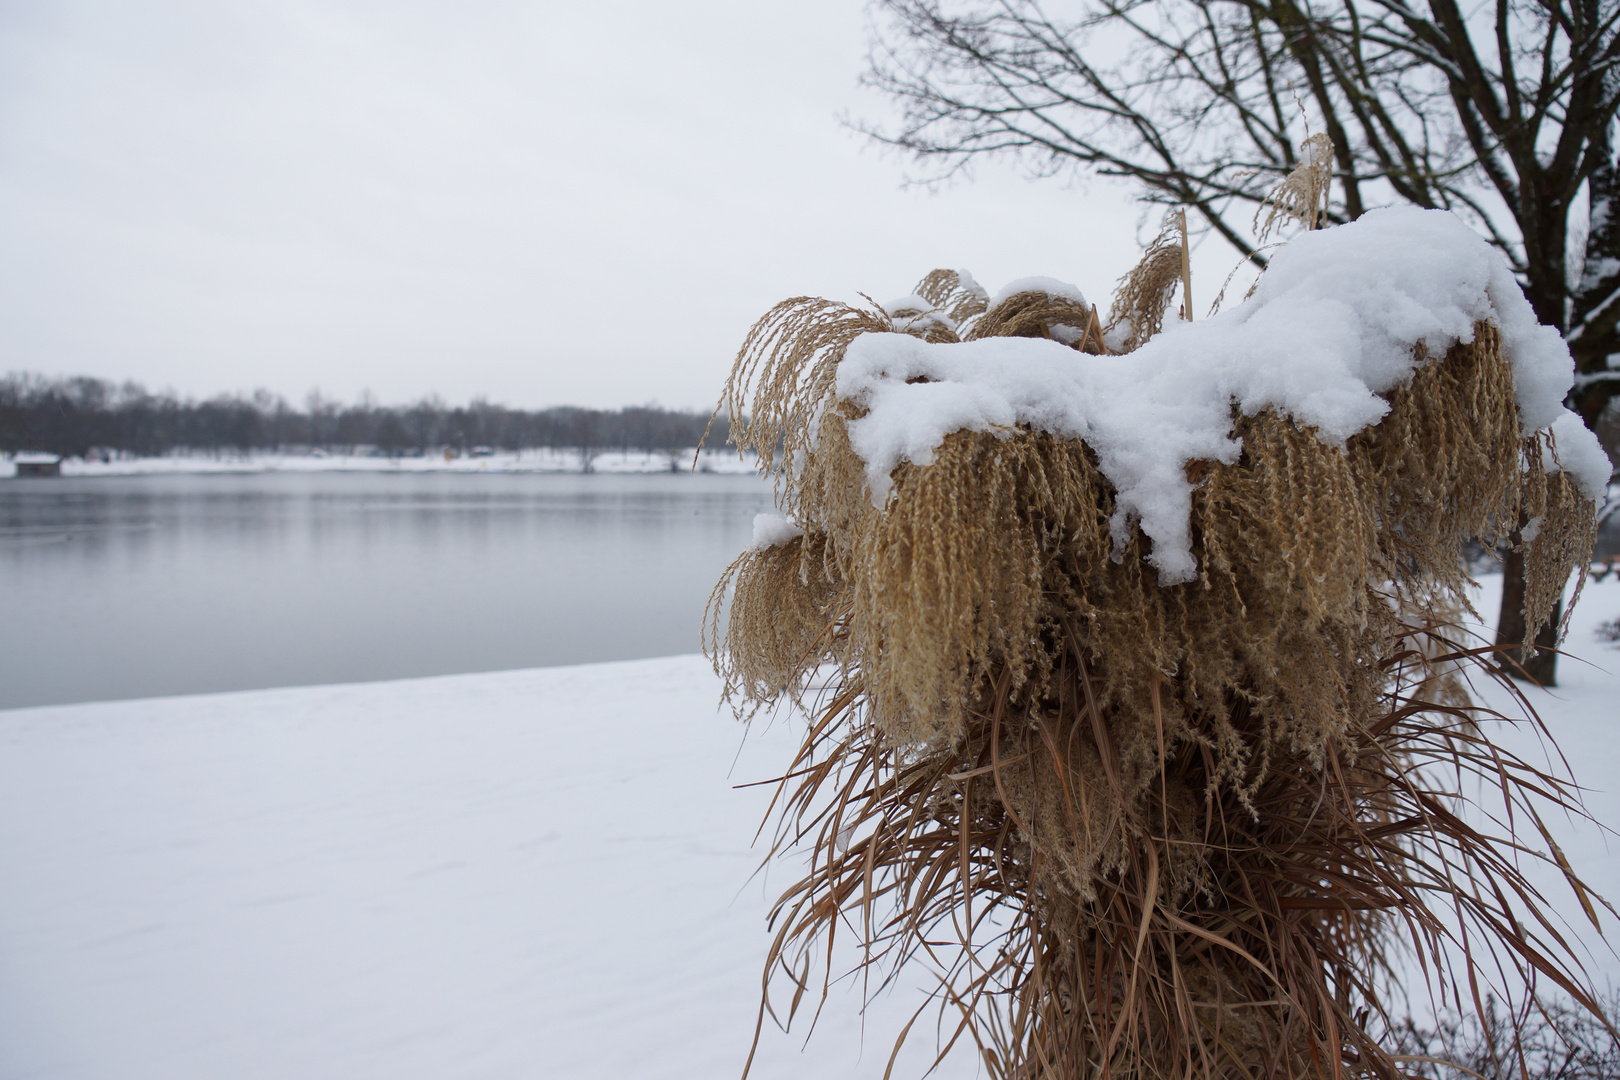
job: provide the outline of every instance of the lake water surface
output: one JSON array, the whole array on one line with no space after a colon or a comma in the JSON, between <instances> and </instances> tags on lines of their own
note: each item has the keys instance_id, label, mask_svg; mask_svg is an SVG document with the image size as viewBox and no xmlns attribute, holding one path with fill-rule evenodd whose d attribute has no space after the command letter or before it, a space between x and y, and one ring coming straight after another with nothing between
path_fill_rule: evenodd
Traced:
<instances>
[{"instance_id":1,"label":"lake water surface","mask_svg":"<svg viewBox=\"0 0 1620 1080\"><path fill-rule=\"evenodd\" d=\"M769 487L754 477L681 474L630 475L263 473L0 481L0 708L169 694L369 680L657 656L697 651L703 605L722 568L749 542L753 514L770 507Z\"/></svg>"}]
</instances>

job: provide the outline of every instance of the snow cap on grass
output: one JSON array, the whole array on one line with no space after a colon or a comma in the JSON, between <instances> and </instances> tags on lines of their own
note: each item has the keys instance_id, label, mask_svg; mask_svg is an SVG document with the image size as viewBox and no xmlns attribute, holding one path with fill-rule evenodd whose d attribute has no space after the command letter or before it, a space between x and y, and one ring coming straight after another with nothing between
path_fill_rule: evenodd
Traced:
<instances>
[{"instance_id":1,"label":"snow cap on grass","mask_svg":"<svg viewBox=\"0 0 1620 1080\"><path fill-rule=\"evenodd\" d=\"M1544 454L1544 467L1548 473L1564 470L1575 481L1584 497L1600 504L1604 501L1613 466L1602 446L1578 414L1564 408L1562 414L1549 426L1554 441Z\"/></svg>"},{"instance_id":2,"label":"snow cap on grass","mask_svg":"<svg viewBox=\"0 0 1620 1080\"><path fill-rule=\"evenodd\" d=\"M1077 286L1054 278L1042 276L1032 276L1018 279L1007 284L991 299L988 305L992 307L1017 294L1027 292L1039 292L1049 296L1073 300L1084 305L1086 300ZM965 271L958 271L959 276L965 274ZM967 281L972 282L971 277L967 277Z\"/></svg>"},{"instance_id":3,"label":"snow cap on grass","mask_svg":"<svg viewBox=\"0 0 1620 1080\"><path fill-rule=\"evenodd\" d=\"M933 310L936 306L917 294L909 294L881 305L884 312L892 318L898 315L923 313Z\"/></svg>"},{"instance_id":4,"label":"snow cap on grass","mask_svg":"<svg viewBox=\"0 0 1620 1080\"><path fill-rule=\"evenodd\" d=\"M749 551L762 552L785 544L802 535L803 528L779 514L766 512L757 514L754 519L753 537Z\"/></svg>"},{"instance_id":5,"label":"snow cap on grass","mask_svg":"<svg viewBox=\"0 0 1620 1080\"><path fill-rule=\"evenodd\" d=\"M957 329L957 323L935 305L919 295L911 294L881 305L883 312L890 317L896 331L904 333L925 333L934 328L940 328L954 337Z\"/></svg>"},{"instance_id":6,"label":"snow cap on grass","mask_svg":"<svg viewBox=\"0 0 1620 1080\"><path fill-rule=\"evenodd\" d=\"M959 269L955 271L958 281L958 288L967 293L988 301L989 297L988 291L978 283L971 273L965 269Z\"/></svg>"},{"instance_id":7,"label":"snow cap on grass","mask_svg":"<svg viewBox=\"0 0 1620 1080\"><path fill-rule=\"evenodd\" d=\"M1151 561L1164 585L1192 580L1197 570L1191 551L1189 461L1236 462L1242 446L1230 436L1233 405L1249 416L1271 407L1335 446L1382 418L1390 406L1379 396L1408 381L1423 357L1438 360L1453 344L1472 341L1476 322L1496 324L1512 368L1521 424L1527 432L1555 426L1560 460L1586 493L1603 491L1608 462L1594 436L1561 406L1573 380L1573 361L1558 331L1540 325L1500 254L1451 213L1407 208L1375 210L1349 225L1302 234L1277 253L1250 300L1205 322L1176 322L1127 357L1084 355L1051 340L1002 337L933 345L904 334L864 333L851 341L837 370L836 394L867 411L849 424L850 445L863 461L873 503L882 507L890 490L890 472L904 460L926 466L946 436L958 430L1003 431L1016 424L1086 441L1118 496L1111 530L1118 550L1138 522L1152 544ZM1049 279L1023 279L1007 289L1048 288Z\"/></svg>"}]
</instances>

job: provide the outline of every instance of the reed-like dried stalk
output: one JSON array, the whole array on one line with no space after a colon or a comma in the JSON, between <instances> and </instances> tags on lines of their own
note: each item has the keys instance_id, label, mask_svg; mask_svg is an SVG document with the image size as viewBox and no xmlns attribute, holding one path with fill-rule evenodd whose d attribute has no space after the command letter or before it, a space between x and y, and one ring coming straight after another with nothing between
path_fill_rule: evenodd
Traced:
<instances>
[{"instance_id":1,"label":"reed-like dried stalk","mask_svg":"<svg viewBox=\"0 0 1620 1080\"><path fill-rule=\"evenodd\" d=\"M1318 229L1325 221L1333 166L1333 147L1330 137L1319 133L1308 137L1300 146L1301 161L1266 198L1256 212L1255 219L1258 241L1263 243L1275 228L1289 220L1299 221L1308 230ZM1266 212L1263 224L1260 219L1261 211Z\"/></svg>"},{"instance_id":2,"label":"reed-like dried stalk","mask_svg":"<svg viewBox=\"0 0 1620 1080\"><path fill-rule=\"evenodd\" d=\"M1107 351L1103 341L1103 334L1095 309L1079 300L1038 290L1026 290L1009 295L984 312L963 334L963 340L974 340L992 337L1025 337L1057 340L1077 350L1095 355Z\"/></svg>"},{"instance_id":3,"label":"reed-like dried stalk","mask_svg":"<svg viewBox=\"0 0 1620 1080\"><path fill-rule=\"evenodd\" d=\"M806 846L809 869L777 902L768 967L794 982L796 1009L810 962L852 925L864 944L862 965L881 973L920 956L942 973L937 1001L952 1037L974 1042L991 1077L1138 1080L1400 1077L1401 1065L1386 1043L1385 986L1404 947L1454 1005L1550 983L1595 1009L1570 950L1520 866L1531 857L1558 864L1595 918L1592 898L1566 865L1514 831L1554 810L1582 813L1573 784L1501 751L1487 736L1500 717L1466 703L1461 680L1498 677L1536 724L1530 705L1454 625L1467 603L1461 546L1527 514L1541 522L1527 553L1527 626L1539 626L1591 538L1592 508L1562 474L1542 468L1548 437L1520 431L1510 367L1489 324L1388 395L1389 415L1338 449L1271 411L1233 420L1243 458L1190 465L1198 580L1161 587L1138 533L1113 560L1113 493L1085 443L1023 428L949 435L929 466L899 465L884 509L873 507L846 426L859 413L833 393L833 368L854 334L894 327L883 315L801 298L774 309L749 337L726 392L737 439L778 472L780 499L805 532L787 544L744 554L715 592L706 645L741 710L794 701L810 711L810 732L780 784L777 853ZM1008 308L1014 298L967 320L966 334L1050 331L1048 321ZM1471 824L1454 794L1472 777L1495 793L1497 832ZM923 299L944 304L955 286L930 274ZM1116 309L1144 312L1145 277ZM812 701L806 690L831 671L831 687ZM720 604L733 588L723 645Z\"/></svg>"},{"instance_id":4,"label":"reed-like dried stalk","mask_svg":"<svg viewBox=\"0 0 1620 1080\"><path fill-rule=\"evenodd\" d=\"M1137 266L1119 280L1105 329L1112 351L1122 353L1132 352L1162 330L1165 313L1173 301L1177 286L1184 284L1190 301L1190 282L1184 272L1185 264L1182 234L1175 215L1168 215L1160 232L1148 246Z\"/></svg>"},{"instance_id":5,"label":"reed-like dried stalk","mask_svg":"<svg viewBox=\"0 0 1620 1080\"><path fill-rule=\"evenodd\" d=\"M961 271L937 269L927 274L918 284L914 292L944 313L960 327L975 317L983 314L988 306L989 295L970 278L964 282Z\"/></svg>"}]
</instances>

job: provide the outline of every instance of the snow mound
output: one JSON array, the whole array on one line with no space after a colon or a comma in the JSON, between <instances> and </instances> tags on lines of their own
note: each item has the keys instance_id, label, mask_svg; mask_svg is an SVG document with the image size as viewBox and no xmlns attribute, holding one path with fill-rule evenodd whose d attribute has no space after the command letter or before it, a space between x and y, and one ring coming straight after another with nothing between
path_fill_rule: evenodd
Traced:
<instances>
[{"instance_id":1,"label":"snow mound","mask_svg":"<svg viewBox=\"0 0 1620 1080\"><path fill-rule=\"evenodd\" d=\"M802 528L781 515L767 512L755 515L753 526L753 537L750 547L750 551L759 552L783 545L802 534Z\"/></svg>"},{"instance_id":2,"label":"snow mound","mask_svg":"<svg viewBox=\"0 0 1620 1080\"><path fill-rule=\"evenodd\" d=\"M1191 486L1184 467L1195 459L1235 463L1242 447L1231 435L1231 408L1250 416L1270 406L1335 446L1382 419L1389 407L1380 396L1412 378L1415 346L1441 357L1453 344L1471 341L1476 322L1496 324L1513 370L1520 418L1527 432L1554 428L1560 462L1587 494L1604 491L1608 463L1595 437L1561 404L1573 381L1573 361L1559 333L1540 324L1501 256L1452 213L1393 207L1371 212L1352 224L1301 235L1277 253L1251 299L1204 322L1177 322L1128 357L1090 356L1044 339L998 338L934 345L904 334L864 334L851 342L837 371L836 394L868 411L849 425L851 444L865 463L871 497L880 508L888 499L891 471L904 460L927 466L945 437L958 430L997 431L1018 424L1087 442L1118 495L1112 533L1121 547L1138 523L1153 545L1149 558L1164 585L1188 581L1196 575L1189 520ZM1024 279L1003 289L1017 291L1063 285L1050 279Z\"/></svg>"},{"instance_id":3,"label":"snow mound","mask_svg":"<svg viewBox=\"0 0 1620 1080\"><path fill-rule=\"evenodd\" d=\"M932 304L917 294L909 294L881 305L884 313L892 317L908 314L924 313L933 310L937 306Z\"/></svg>"},{"instance_id":4,"label":"snow mound","mask_svg":"<svg viewBox=\"0 0 1620 1080\"><path fill-rule=\"evenodd\" d=\"M957 329L956 323L933 305L915 293L892 301L880 306L889 318L897 331L905 333L925 333L936 326L954 333Z\"/></svg>"},{"instance_id":5,"label":"snow mound","mask_svg":"<svg viewBox=\"0 0 1620 1080\"><path fill-rule=\"evenodd\" d=\"M990 294L975 279L967 269L959 269L955 271L958 277L958 287L982 299L988 300Z\"/></svg>"},{"instance_id":6,"label":"snow mound","mask_svg":"<svg viewBox=\"0 0 1620 1080\"><path fill-rule=\"evenodd\" d=\"M1053 297L1073 300L1086 305L1086 300L1077 286L1054 278L1041 276L1033 276L1018 279L1007 284L989 301L989 306L993 307L1014 295L1024 292L1040 292ZM965 273L959 271L959 278Z\"/></svg>"},{"instance_id":7,"label":"snow mound","mask_svg":"<svg viewBox=\"0 0 1620 1080\"><path fill-rule=\"evenodd\" d=\"M1550 426L1553 453L1545 463L1546 472L1566 471L1577 483L1585 497L1601 504L1606 496L1608 480L1613 470L1613 466L1601 444L1587 427L1579 414L1564 408Z\"/></svg>"}]
</instances>

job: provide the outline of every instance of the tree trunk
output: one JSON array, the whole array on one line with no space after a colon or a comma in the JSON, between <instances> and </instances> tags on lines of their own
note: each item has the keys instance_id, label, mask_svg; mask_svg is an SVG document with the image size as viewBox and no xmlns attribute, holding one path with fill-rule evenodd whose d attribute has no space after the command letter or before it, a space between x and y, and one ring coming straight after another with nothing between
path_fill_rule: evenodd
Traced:
<instances>
[{"instance_id":1,"label":"tree trunk","mask_svg":"<svg viewBox=\"0 0 1620 1080\"><path fill-rule=\"evenodd\" d=\"M1593 132L1591 153L1598 163L1588 178L1588 233L1580 273L1572 291L1569 326L1566 335L1580 375L1600 376L1608 370L1607 357L1620 348L1620 338L1616 332L1620 319L1620 167L1614 155L1611 124L1603 123ZM1600 378L1578 383L1568 404L1581 414L1589 428L1594 428L1616 389L1616 383ZM1619 79L1611 70L1605 77L1606 84Z\"/></svg>"},{"instance_id":2,"label":"tree trunk","mask_svg":"<svg viewBox=\"0 0 1620 1080\"><path fill-rule=\"evenodd\" d=\"M1519 537L1516 531L1513 538L1514 548L1508 552L1503 564L1503 588L1495 641L1498 663L1504 672L1515 678L1545 687L1556 686L1557 631L1562 618L1561 598L1555 605L1547 623L1539 629L1529 656L1523 646L1527 633L1523 609L1525 591L1523 550L1518 547Z\"/></svg>"}]
</instances>

